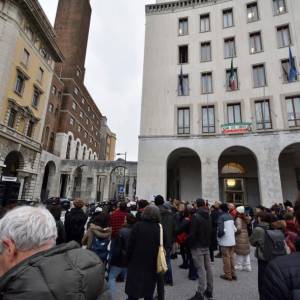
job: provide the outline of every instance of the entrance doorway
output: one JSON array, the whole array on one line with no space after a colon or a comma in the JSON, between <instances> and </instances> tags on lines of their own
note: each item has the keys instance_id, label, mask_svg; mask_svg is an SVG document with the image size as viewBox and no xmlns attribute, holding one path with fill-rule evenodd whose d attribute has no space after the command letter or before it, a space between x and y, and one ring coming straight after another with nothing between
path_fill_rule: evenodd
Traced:
<instances>
[{"instance_id":1,"label":"entrance doorway","mask_svg":"<svg viewBox=\"0 0 300 300\"><path fill-rule=\"evenodd\" d=\"M223 152L219 159L219 171L220 193L220 197L221 201L226 202L234 203L237 205L242 205L254 207L260 205L260 195L258 177L258 169L255 155L248 149L244 147L235 146L228 149Z\"/></svg>"},{"instance_id":2,"label":"entrance doorway","mask_svg":"<svg viewBox=\"0 0 300 300\"><path fill-rule=\"evenodd\" d=\"M188 148L179 148L174 151L169 155L167 163L167 198L176 199L189 202L194 201L202 196L202 189L201 166L201 161L198 155L195 151Z\"/></svg>"},{"instance_id":3,"label":"entrance doorway","mask_svg":"<svg viewBox=\"0 0 300 300\"><path fill-rule=\"evenodd\" d=\"M49 197L51 190L52 185L55 178L56 168L55 163L51 161L49 162L48 162L45 168L42 186L41 193L41 200L42 202L46 201Z\"/></svg>"}]
</instances>

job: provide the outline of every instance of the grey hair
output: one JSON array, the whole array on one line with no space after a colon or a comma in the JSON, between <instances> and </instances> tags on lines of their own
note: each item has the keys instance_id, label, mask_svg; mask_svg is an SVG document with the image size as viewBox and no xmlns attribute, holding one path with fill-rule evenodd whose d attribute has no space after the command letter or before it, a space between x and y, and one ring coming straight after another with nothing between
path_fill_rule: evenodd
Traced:
<instances>
[{"instance_id":1,"label":"grey hair","mask_svg":"<svg viewBox=\"0 0 300 300\"><path fill-rule=\"evenodd\" d=\"M142 219L146 221L154 222L155 223L159 223L161 220L161 216L159 208L153 205L148 205L144 210L142 214Z\"/></svg>"},{"instance_id":2,"label":"grey hair","mask_svg":"<svg viewBox=\"0 0 300 300\"><path fill-rule=\"evenodd\" d=\"M5 215L0 221L0 240L9 239L15 243L17 250L26 251L37 249L49 242L54 246L57 238L57 230L56 223L52 215L47 209L40 207L34 207L24 206L12 210ZM2 243L0 243L0 253L2 253L4 249Z\"/></svg>"}]
</instances>

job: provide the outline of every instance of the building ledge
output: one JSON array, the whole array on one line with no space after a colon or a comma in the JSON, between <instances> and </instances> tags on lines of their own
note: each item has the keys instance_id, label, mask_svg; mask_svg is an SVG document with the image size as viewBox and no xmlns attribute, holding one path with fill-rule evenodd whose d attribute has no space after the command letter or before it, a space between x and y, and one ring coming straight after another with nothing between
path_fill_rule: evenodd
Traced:
<instances>
[{"instance_id":1,"label":"building ledge","mask_svg":"<svg viewBox=\"0 0 300 300\"><path fill-rule=\"evenodd\" d=\"M224 2L233 1L231 0L180 0L178 1L173 1L162 3L161 3L146 5L146 15L158 14L163 13L170 13L188 8L196 8L205 6L209 6L217 4Z\"/></svg>"},{"instance_id":2,"label":"building ledge","mask_svg":"<svg viewBox=\"0 0 300 300\"><path fill-rule=\"evenodd\" d=\"M40 143L37 142L24 135L9 127L5 126L2 124L0 124L0 136L1 136L14 142L24 145L24 146L33 150L39 152L41 151L41 147Z\"/></svg>"}]
</instances>

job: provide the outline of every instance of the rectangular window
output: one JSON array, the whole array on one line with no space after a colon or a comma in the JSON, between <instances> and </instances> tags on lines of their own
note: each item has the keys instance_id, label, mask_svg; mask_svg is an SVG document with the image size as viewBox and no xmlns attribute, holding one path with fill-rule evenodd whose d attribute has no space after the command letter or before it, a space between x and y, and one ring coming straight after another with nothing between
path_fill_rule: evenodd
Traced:
<instances>
[{"instance_id":1,"label":"rectangular window","mask_svg":"<svg viewBox=\"0 0 300 300\"><path fill-rule=\"evenodd\" d=\"M14 128L16 118L17 114L17 111L13 109L10 109L10 112L8 122L8 127Z\"/></svg>"},{"instance_id":2,"label":"rectangular window","mask_svg":"<svg viewBox=\"0 0 300 300\"><path fill-rule=\"evenodd\" d=\"M38 73L37 80L40 82L42 82L44 74L44 70L41 68L39 68Z\"/></svg>"},{"instance_id":3,"label":"rectangular window","mask_svg":"<svg viewBox=\"0 0 300 300\"><path fill-rule=\"evenodd\" d=\"M248 22L254 22L259 20L258 6L257 3L258 2L255 2L247 4L247 18Z\"/></svg>"},{"instance_id":4,"label":"rectangular window","mask_svg":"<svg viewBox=\"0 0 300 300\"><path fill-rule=\"evenodd\" d=\"M24 49L22 59L22 64L26 67L28 66L30 54L26 49Z\"/></svg>"},{"instance_id":5,"label":"rectangular window","mask_svg":"<svg viewBox=\"0 0 300 300\"><path fill-rule=\"evenodd\" d=\"M234 26L233 11L233 9L227 9L223 11L223 28L226 28Z\"/></svg>"},{"instance_id":6,"label":"rectangular window","mask_svg":"<svg viewBox=\"0 0 300 300\"><path fill-rule=\"evenodd\" d=\"M288 117L288 125L289 127L293 127L300 126L300 96L293 96L295 97L290 97L286 98L287 111Z\"/></svg>"},{"instance_id":7,"label":"rectangular window","mask_svg":"<svg viewBox=\"0 0 300 300\"><path fill-rule=\"evenodd\" d=\"M179 75L178 80L178 96L188 96L189 94L189 76L187 74L183 74L181 79L181 75Z\"/></svg>"},{"instance_id":8,"label":"rectangular window","mask_svg":"<svg viewBox=\"0 0 300 300\"><path fill-rule=\"evenodd\" d=\"M259 64L261 65L256 65L252 67L253 69L253 75L254 87L256 88L266 86L266 79L265 68L264 64Z\"/></svg>"},{"instance_id":9,"label":"rectangular window","mask_svg":"<svg viewBox=\"0 0 300 300\"><path fill-rule=\"evenodd\" d=\"M38 107L40 99L41 91L39 89L35 88L34 87L34 91L32 101L32 106L36 108Z\"/></svg>"},{"instance_id":10,"label":"rectangular window","mask_svg":"<svg viewBox=\"0 0 300 300\"><path fill-rule=\"evenodd\" d=\"M178 108L177 115L178 120L177 121L177 130L178 134L189 134L190 132L190 109L188 108Z\"/></svg>"},{"instance_id":11,"label":"rectangular window","mask_svg":"<svg viewBox=\"0 0 300 300\"><path fill-rule=\"evenodd\" d=\"M28 137L32 137L33 136L34 126L35 125L34 121L30 120L28 126L27 135Z\"/></svg>"},{"instance_id":12,"label":"rectangular window","mask_svg":"<svg viewBox=\"0 0 300 300\"><path fill-rule=\"evenodd\" d=\"M180 37L182 35L188 35L188 18L182 18L180 19L179 20L179 33Z\"/></svg>"},{"instance_id":13,"label":"rectangular window","mask_svg":"<svg viewBox=\"0 0 300 300\"><path fill-rule=\"evenodd\" d=\"M284 47L286 47L290 45L291 43L291 39L289 25L285 25L283 26L277 27L277 34L278 46L279 48Z\"/></svg>"},{"instance_id":14,"label":"rectangular window","mask_svg":"<svg viewBox=\"0 0 300 300\"><path fill-rule=\"evenodd\" d=\"M205 15L200 15L200 32L206 32L210 31L210 18L209 14L203 14Z\"/></svg>"},{"instance_id":15,"label":"rectangular window","mask_svg":"<svg viewBox=\"0 0 300 300\"><path fill-rule=\"evenodd\" d=\"M274 15L279 15L285 13L286 13L286 7L285 0L273 0L273 9Z\"/></svg>"},{"instance_id":16,"label":"rectangular window","mask_svg":"<svg viewBox=\"0 0 300 300\"><path fill-rule=\"evenodd\" d=\"M18 71L15 85L15 92L19 95L21 96L23 92L25 84L25 80L24 76L20 73Z\"/></svg>"},{"instance_id":17,"label":"rectangular window","mask_svg":"<svg viewBox=\"0 0 300 300\"><path fill-rule=\"evenodd\" d=\"M250 33L250 52L251 54L258 53L263 51L262 45L261 32L253 32L255 33Z\"/></svg>"},{"instance_id":18,"label":"rectangular window","mask_svg":"<svg viewBox=\"0 0 300 300\"><path fill-rule=\"evenodd\" d=\"M183 64L188 63L188 45L181 45L183 46L179 46L179 64Z\"/></svg>"},{"instance_id":19,"label":"rectangular window","mask_svg":"<svg viewBox=\"0 0 300 300\"><path fill-rule=\"evenodd\" d=\"M239 88L239 84L238 75L237 68L234 68L234 72L236 81L236 86L234 90L230 85L230 81L231 69L227 69L226 72L226 87L227 91L237 90Z\"/></svg>"},{"instance_id":20,"label":"rectangular window","mask_svg":"<svg viewBox=\"0 0 300 300\"><path fill-rule=\"evenodd\" d=\"M74 125L74 120L71 116L70 121L70 125Z\"/></svg>"},{"instance_id":21,"label":"rectangular window","mask_svg":"<svg viewBox=\"0 0 300 300\"><path fill-rule=\"evenodd\" d=\"M214 133L215 131L215 115L214 106L206 106L202 107L202 132L205 133Z\"/></svg>"},{"instance_id":22,"label":"rectangular window","mask_svg":"<svg viewBox=\"0 0 300 300\"><path fill-rule=\"evenodd\" d=\"M236 103L238 104L229 104L227 105L228 123L231 124L241 123L241 107L240 103Z\"/></svg>"},{"instance_id":23,"label":"rectangular window","mask_svg":"<svg viewBox=\"0 0 300 300\"><path fill-rule=\"evenodd\" d=\"M256 101L255 103L255 107L256 123L256 127L258 130L267 129L271 129L272 127L271 117L270 110L269 100L265 100Z\"/></svg>"},{"instance_id":24,"label":"rectangular window","mask_svg":"<svg viewBox=\"0 0 300 300\"><path fill-rule=\"evenodd\" d=\"M72 108L75 112L76 111L77 105L74 101L72 104Z\"/></svg>"},{"instance_id":25,"label":"rectangular window","mask_svg":"<svg viewBox=\"0 0 300 300\"><path fill-rule=\"evenodd\" d=\"M201 78L202 94L206 94L214 92L213 91L212 74L212 72L206 72L201 74Z\"/></svg>"},{"instance_id":26,"label":"rectangular window","mask_svg":"<svg viewBox=\"0 0 300 300\"><path fill-rule=\"evenodd\" d=\"M53 95L56 95L56 90L57 92L56 86L53 85L51 91Z\"/></svg>"},{"instance_id":27,"label":"rectangular window","mask_svg":"<svg viewBox=\"0 0 300 300\"><path fill-rule=\"evenodd\" d=\"M206 62L211 61L211 42L204 42L202 43L201 44L201 51L200 55L201 59L201 62Z\"/></svg>"},{"instance_id":28,"label":"rectangular window","mask_svg":"<svg viewBox=\"0 0 300 300\"><path fill-rule=\"evenodd\" d=\"M48 108L48 112L52 113L54 109L54 108L53 104L50 103Z\"/></svg>"},{"instance_id":29,"label":"rectangular window","mask_svg":"<svg viewBox=\"0 0 300 300\"><path fill-rule=\"evenodd\" d=\"M230 38L226 38L224 41L224 57L227 58L232 58L236 56L235 39L234 37Z\"/></svg>"}]
</instances>

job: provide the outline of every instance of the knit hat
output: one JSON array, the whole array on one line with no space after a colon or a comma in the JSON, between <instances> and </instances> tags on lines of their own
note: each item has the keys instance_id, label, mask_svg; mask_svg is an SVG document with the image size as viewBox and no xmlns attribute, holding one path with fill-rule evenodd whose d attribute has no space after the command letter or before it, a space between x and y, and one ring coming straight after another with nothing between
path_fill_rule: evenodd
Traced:
<instances>
[{"instance_id":1,"label":"knit hat","mask_svg":"<svg viewBox=\"0 0 300 300\"><path fill-rule=\"evenodd\" d=\"M237 212L241 214L244 214L245 212L245 207L244 206L240 206L236 208Z\"/></svg>"}]
</instances>

